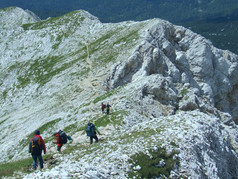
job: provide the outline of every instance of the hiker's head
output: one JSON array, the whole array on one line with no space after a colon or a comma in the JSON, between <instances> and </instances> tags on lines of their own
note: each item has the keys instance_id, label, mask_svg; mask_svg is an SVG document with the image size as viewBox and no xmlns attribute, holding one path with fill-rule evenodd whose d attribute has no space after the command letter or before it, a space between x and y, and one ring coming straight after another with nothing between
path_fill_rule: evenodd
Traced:
<instances>
[{"instance_id":1,"label":"hiker's head","mask_svg":"<svg viewBox=\"0 0 238 179\"><path fill-rule=\"evenodd\" d=\"M40 135L40 131L38 129L35 131L35 135Z\"/></svg>"},{"instance_id":2,"label":"hiker's head","mask_svg":"<svg viewBox=\"0 0 238 179\"><path fill-rule=\"evenodd\" d=\"M58 136L59 135L58 132L54 132L53 134L54 136Z\"/></svg>"},{"instance_id":3,"label":"hiker's head","mask_svg":"<svg viewBox=\"0 0 238 179\"><path fill-rule=\"evenodd\" d=\"M89 121L88 126L91 126L93 124L90 122Z\"/></svg>"}]
</instances>

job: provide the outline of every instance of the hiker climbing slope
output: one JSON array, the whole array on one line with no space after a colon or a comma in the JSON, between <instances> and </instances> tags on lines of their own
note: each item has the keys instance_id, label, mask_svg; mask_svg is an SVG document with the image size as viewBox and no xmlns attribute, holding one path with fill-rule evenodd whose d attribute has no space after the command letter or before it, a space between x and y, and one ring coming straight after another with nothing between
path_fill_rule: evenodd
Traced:
<instances>
[{"instance_id":1,"label":"hiker climbing slope","mask_svg":"<svg viewBox=\"0 0 238 179\"><path fill-rule=\"evenodd\" d=\"M46 148L45 143L43 139L40 135L40 131L36 129L34 137L30 139L29 148L29 153L31 153L33 160L33 169L36 169L37 167L37 159L38 159L40 163L40 167L42 170L43 166L42 151L43 149L44 153L45 155L46 153Z\"/></svg>"},{"instance_id":2,"label":"hiker climbing slope","mask_svg":"<svg viewBox=\"0 0 238 179\"><path fill-rule=\"evenodd\" d=\"M59 130L58 132L53 133L54 137L55 135L56 141L51 142L57 145L57 151L61 152L61 149L64 143L65 145L67 142L67 136L64 131Z\"/></svg>"},{"instance_id":3,"label":"hiker climbing slope","mask_svg":"<svg viewBox=\"0 0 238 179\"><path fill-rule=\"evenodd\" d=\"M102 113L104 113L104 111L106 107L106 106L102 101L101 106Z\"/></svg>"},{"instance_id":4,"label":"hiker climbing slope","mask_svg":"<svg viewBox=\"0 0 238 179\"><path fill-rule=\"evenodd\" d=\"M109 115L111 106L109 103L109 101L106 106L106 110L108 115Z\"/></svg>"},{"instance_id":5,"label":"hiker climbing slope","mask_svg":"<svg viewBox=\"0 0 238 179\"><path fill-rule=\"evenodd\" d=\"M87 137L88 135L90 138L90 144L94 143L93 142L93 139L95 139L97 144L98 140L97 133L100 135L101 135L97 128L97 126L96 126L92 123L89 122L87 127L86 130Z\"/></svg>"}]
</instances>

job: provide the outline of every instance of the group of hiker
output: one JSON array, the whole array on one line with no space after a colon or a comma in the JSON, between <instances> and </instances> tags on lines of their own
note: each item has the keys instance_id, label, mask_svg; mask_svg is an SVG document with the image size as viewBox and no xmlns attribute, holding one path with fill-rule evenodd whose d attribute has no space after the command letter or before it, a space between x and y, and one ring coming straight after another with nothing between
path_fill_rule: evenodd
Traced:
<instances>
[{"instance_id":1,"label":"group of hiker","mask_svg":"<svg viewBox=\"0 0 238 179\"><path fill-rule=\"evenodd\" d=\"M40 135L40 131L37 129L34 134L33 138L30 139L29 148L29 153L31 153L33 161L33 169L36 170L37 166L37 159L38 159L40 164L40 168L43 169L44 165L43 167L42 150L46 155L46 148L45 143L43 139ZM57 145L57 151L60 152L63 145L67 143L68 140L72 140L73 139L69 136L67 136L65 132L61 130L52 134L55 136L56 141L51 142ZM97 136L97 132L100 136L100 132L98 130L97 126L90 122L89 122L86 128L86 134L89 138L90 136L90 144L94 143L93 142L93 139L95 139L96 144L99 140ZM106 107L106 114L109 115L111 106L110 106L108 102L107 105L104 105L103 102L101 107L103 114Z\"/></svg>"},{"instance_id":2,"label":"group of hiker","mask_svg":"<svg viewBox=\"0 0 238 179\"><path fill-rule=\"evenodd\" d=\"M30 139L29 146L29 153L31 153L33 161L33 169L36 170L37 166L37 159L38 159L40 163L40 167L42 170L43 166L42 152L43 150L45 155L46 153L46 148L44 140L40 135L40 131L37 129L34 134L33 138ZM53 133L56 139L57 140L52 142L57 145L57 151L61 152L61 147L64 145L62 144L66 144L68 140L72 140L73 139L69 136L67 136L65 132L61 130L60 130L57 132Z\"/></svg>"}]
</instances>

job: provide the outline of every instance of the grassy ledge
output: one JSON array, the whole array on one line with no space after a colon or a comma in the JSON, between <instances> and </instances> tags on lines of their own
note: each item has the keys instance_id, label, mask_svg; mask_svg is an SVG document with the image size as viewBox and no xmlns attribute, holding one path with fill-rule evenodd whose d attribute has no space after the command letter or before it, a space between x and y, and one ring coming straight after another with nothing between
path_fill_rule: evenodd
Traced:
<instances>
[{"instance_id":1,"label":"grassy ledge","mask_svg":"<svg viewBox=\"0 0 238 179\"><path fill-rule=\"evenodd\" d=\"M140 152L132 156L130 161L132 168L130 172L129 173L129 178L156 178L160 177L165 178L169 177L171 171L174 167L175 165L179 165L179 161L178 159L174 160L173 158L176 153L177 155L177 152L173 151L169 154L167 153L165 148L159 148L156 150L152 150L154 149L149 150L149 155L142 152Z\"/></svg>"}]
</instances>

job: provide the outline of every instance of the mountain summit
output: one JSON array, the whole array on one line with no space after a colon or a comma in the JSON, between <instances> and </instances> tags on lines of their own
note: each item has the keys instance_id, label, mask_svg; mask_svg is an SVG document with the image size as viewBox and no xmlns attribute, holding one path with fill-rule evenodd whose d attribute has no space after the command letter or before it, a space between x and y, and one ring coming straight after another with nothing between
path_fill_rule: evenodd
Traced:
<instances>
[{"instance_id":1,"label":"mountain summit","mask_svg":"<svg viewBox=\"0 0 238 179\"><path fill-rule=\"evenodd\" d=\"M30 165L28 150L28 143L35 130L39 129L46 142L48 156L45 160L46 168L40 171L28 174L17 168L12 176L27 178L150 178L156 177L175 178L236 178L238 174L238 130L235 122L238 122L238 87L238 56L228 51L217 49L207 39L183 27L174 25L161 19L152 19L139 22L129 21L117 23L102 23L95 17L83 10L75 11L56 18L51 18L41 21L33 13L25 11L19 8L8 8L0 11L0 22L4 22L0 34L1 39L0 48L1 59L0 64L0 103L1 107L0 122L0 142L1 164L17 162L21 165L28 159ZM56 148L52 143L53 139L52 134L59 129L63 130L73 138L73 142L62 146L63 155L56 153ZM85 133L86 126L89 121L95 123L102 134L98 144L89 145L89 140ZM102 114L100 107L102 102L109 102L112 107L110 115Z\"/></svg>"}]
</instances>

